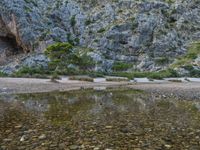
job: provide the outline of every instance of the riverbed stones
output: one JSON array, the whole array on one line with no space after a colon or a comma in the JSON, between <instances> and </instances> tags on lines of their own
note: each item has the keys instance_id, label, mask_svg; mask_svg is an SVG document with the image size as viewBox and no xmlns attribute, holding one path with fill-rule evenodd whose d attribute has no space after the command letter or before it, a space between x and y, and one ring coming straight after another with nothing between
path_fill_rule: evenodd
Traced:
<instances>
[{"instance_id":1,"label":"riverbed stones","mask_svg":"<svg viewBox=\"0 0 200 150\"><path fill-rule=\"evenodd\" d=\"M49 93L26 94L10 95L6 95L0 102L0 109L1 113L0 118L0 135L1 147L5 146L5 149L29 149L72 149L93 149L97 148L102 149L140 149L187 149L191 147L194 149L199 149L199 132L200 126L199 119L200 115L198 108L199 99L191 99L188 101L181 97L179 100L170 97L166 94L167 98L157 97L153 94L127 88L126 90L121 87L118 89L109 89L102 91L87 90L81 91L71 91L59 93L55 92ZM27 136L28 138L20 142L20 140L23 136ZM23 128L14 128L19 125L23 125ZM129 132L120 132L127 128ZM103 105L98 105L100 101ZM38 137L42 137L40 140Z\"/></svg>"},{"instance_id":2,"label":"riverbed stones","mask_svg":"<svg viewBox=\"0 0 200 150\"><path fill-rule=\"evenodd\" d=\"M38 138L41 140L42 140L46 139L46 135L44 134L40 135Z\"/></svg>"}]
</instances>

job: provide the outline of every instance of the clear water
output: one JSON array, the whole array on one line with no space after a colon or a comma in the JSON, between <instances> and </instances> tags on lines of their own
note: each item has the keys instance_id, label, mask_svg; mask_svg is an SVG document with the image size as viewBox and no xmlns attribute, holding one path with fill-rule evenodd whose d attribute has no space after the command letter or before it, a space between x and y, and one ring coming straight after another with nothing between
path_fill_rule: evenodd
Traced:
<instances>
[{"instance_id":1,"label":"clear water","mask_svg":"<svg viewBox=\"0 0 200 150\"><path fill-rule=\"evenodd\" d=\"M36 94L27 94L3 96L0 101L0 149L5 149L12 150L19 149L30 150L34 149L41 150L49 149L56 150L68 149L105 150L103 149L121 150L125 149L132 150L159 150L168 149L181 150L183 149L200 150L200 102L196 101L189 101L170 99L161 99L153 95L148 94L144 92L131 89L107 89L105 90L85 90L59 93L59 92Z\"/></svg>"}]
</instances>

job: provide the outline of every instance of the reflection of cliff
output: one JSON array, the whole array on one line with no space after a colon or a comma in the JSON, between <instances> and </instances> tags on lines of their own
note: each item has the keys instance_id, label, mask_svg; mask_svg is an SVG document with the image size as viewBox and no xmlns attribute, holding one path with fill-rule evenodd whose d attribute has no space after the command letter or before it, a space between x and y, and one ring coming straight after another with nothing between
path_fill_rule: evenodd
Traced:
<instances>
[{"instance_id":1,"label":"reflection of cliff","mask_svg":"<svg viewBox=\"0 0 200 150\"><path fill-rule=\"evenodd\" d=\"M166 99L159 99L161 98L154 99L154 97L148 94L135 93L135 90L115 90L99 91L88 90L84 91L78 91L63 93L55 93L33 94L28 94L18 95L14 97L8 95L5 101L0 101L0 111L1 117L6 115L10 112L7 108L12 108L12 111L21 112L28 112L33 113L39 117L47 120L56 125L71 123L81 123L81 121L92 120L98 122L108 122L113 121L121 117L124 119L123 116L131 117L135 117L136 120L141 117L147 121L152 120L160 121L164 121L167 119L175 119L179 122L183 122L188 123L189 117L190 116L193 118L198 118L200 114L199 111L199 107L200 103L193 101L182 101Z\"/></svg>"},{"instance_id":2,"label":"reflection of cliff","mask_svg":"<svg viewBox=\"0 0 200 150\"><path fill-rule=\"evenodd\" d=\"M46 118L54 123L60 123L73 120L75 121L90 117L102 119L116 117L121 113L136 112L145 110L145 105L146 98L144 96L143 98L137 94L128 92L122 91L107 92L105 91L101 92L89 91L78 92L70 93L59 93L31 94L27 94L21 95L17 97L18 100L22 100L24 107L28 110L34 111L40 114L45 116Z\"/></svg>"},{"instance_id":3,"label":"reflection of cliff","mask_svg":"<svg viewBox=\"0 0 200 150\"><path fill-rule=\"evenodd\" d=\"M24 123L28 123L27 119L28 120L32 120L32 122L35 118L31 113L30 111L26 111L26 107L24 107L23 103L22 103L18 101L14 101L6 102L6 100L0 100L0 132L3 133L6 131L4 130L11 127L9 126L18 125ZM1 139L1 134L0 136L0 141Z\"/></svg>"},{"instance_id":4,"label":"reflection of cliff","mask_svg":"<svg viewBox=\"0 0 200 150\"><path fill-rule=\"evenodd\" d=\"M116 94L115 92L114 96L112 92L111 93L107 93L100 96L94 95L93 97L95 101L95 104L92 110L90 110L90 113L93 114L99 114L108 112L108 114L121 113L125 112L126 113L128 112L141 111L145 110L146 103L145 101L146 98L143 97L143 99L136 95L131 95L120 93L121 94Z\"/></svg>"}]
</instances>

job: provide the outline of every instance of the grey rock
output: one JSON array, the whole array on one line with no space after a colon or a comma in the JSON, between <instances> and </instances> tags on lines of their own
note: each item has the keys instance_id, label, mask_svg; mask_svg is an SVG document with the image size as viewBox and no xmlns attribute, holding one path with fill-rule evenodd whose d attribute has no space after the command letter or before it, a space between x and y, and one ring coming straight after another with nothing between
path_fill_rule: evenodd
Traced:
<instances>
[{"instance_id":1,"label":"grey rock","mask_svg":"<svg viewBox=\"0 0 200 150\"><path fill-rule=\"evenodd\" d=\"M200 67L200 56L198 56L195 60L195 64L199 67Z\"/></svg>"},{"instance_id":2,"label":"grey rock","mask_svg":"<svg viewBox=\"0 0 200 150\"><path fill-rule=\"evenodd\" d=\"M181 76L189 76L190 74L191 73L187 70L183 68L175 68L176 72Z\"/></svg>"},{"instance_id":3,"label":"grey rock","mask_svg":"<svg viewBox=\"0 0 200 150\"><path fill-rule=\"evenodd\" d=\"M127 63L134 63L137 70L154 71L166 68L169 64L165 64L165 66L158 66L155 62L156 58L166 56L172 62L178 57L186 53L189 44L193 41L198 41L200 38L200 29L199 25L200 19L200 4L196 1L186 0L169 3L165 1L155 0L150 2L144 1L120 1L116 2L110 0L98 1L95 3L87 3L76 0L33 0L29 1L21 0L0 0L0 65L4 67L4 72L12 72L19 67L13 67L13 58L20 54L33 52L39 53L38 57L34 54L25 59L19 61L18 66L26 65L30 67L40 65L46 67L48 60L40 54L45 50L47 46L56 42L69 42L73 41L76 46L92 48L96 54L91 54L94 60L99 62L95 69L105 71L112 71L111 69L114 61L121 61Z\"/></svg>"},{"instance_id":4,"label":"grey rock","mask_svg":"<svg viewBox=\"0 0 200 150\"><path fill-rule=\"evenodd\" d=\"M23 66L34 67L38 67L47 68L48 66L49 59L44 55L42 54L34 54L36 55L32 55L28 57L27 57L23 60L21 61L23 62L21 62Z\"/></svg>"}]
</instances>

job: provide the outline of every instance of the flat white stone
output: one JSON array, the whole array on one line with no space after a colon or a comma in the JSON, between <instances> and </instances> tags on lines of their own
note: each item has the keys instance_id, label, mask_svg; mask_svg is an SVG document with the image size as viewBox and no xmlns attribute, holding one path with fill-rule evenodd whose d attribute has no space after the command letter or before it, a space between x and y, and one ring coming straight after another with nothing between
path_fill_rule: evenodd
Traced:
<instances>
[{"instance_id":1,"label":"flat white stone","mask_svg":"<svg viewBox=\"0 0 200 150\"><path fill-rule=\"evenodd\" d=\"M94 78L94 82L96 83L101 82L105 82L106 80L106 78Z\"/></svg>"}]
</instances>

